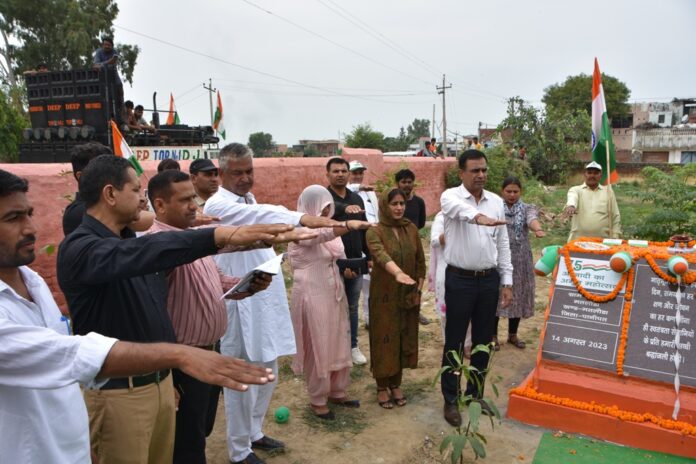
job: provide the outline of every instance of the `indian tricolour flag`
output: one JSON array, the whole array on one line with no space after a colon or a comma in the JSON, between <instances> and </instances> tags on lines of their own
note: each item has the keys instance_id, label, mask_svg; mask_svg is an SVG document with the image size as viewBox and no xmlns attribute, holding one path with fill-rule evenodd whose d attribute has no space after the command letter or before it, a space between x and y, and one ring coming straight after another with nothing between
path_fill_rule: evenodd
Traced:
<instances>
[{"instance_id":1,"label":"indian tricolour flag","mask_svg":"<svg viewBox=\"0 0 696 464\"><path fill-rule=\"evenodd\" d=\"M176 110L174 99L172 94L170 92L170 99L168 115L166 122L166 125L176 125L180 124L180 121L178 113Z\"/></svg>"},{"instance_id":2,"label":"indian tricolour flag","mask_svg":"<svg viewBox=\"0 0 696 464\"><path fill-rule=\"evenodd\" d=\"M592 90L592 159L602 166L602 184L617 183L619 177L616 168L616 162L615 147L613 143L610 124L608 118L603 87L597 59L595 57Z\"/></svg>"},{"instance_id":3,"label":"indian tricolour flag","mask_svg":"<svg viewBox=\"0 0 696 464\"><path fill-rule=\"evenodd\" d=\"M226 134L223 122L223 108L221 100L220 92L218 90L217 95L217 106L214 117L213 124L213 128L224 140Z\"/></svg>"},{"instance_id":4,"label":"indian tricolour flag","mask_svg":"<svg viewBox=\"0 0 696 464\"><path fill-rule=\"evenodd\" d=\"M117 124L112 119L111 123L114 152L115 155L126 159L130 162L139 177L144 172L137 159L137 158L125 140L118 128Z\"/></svg>"}]
</instances>

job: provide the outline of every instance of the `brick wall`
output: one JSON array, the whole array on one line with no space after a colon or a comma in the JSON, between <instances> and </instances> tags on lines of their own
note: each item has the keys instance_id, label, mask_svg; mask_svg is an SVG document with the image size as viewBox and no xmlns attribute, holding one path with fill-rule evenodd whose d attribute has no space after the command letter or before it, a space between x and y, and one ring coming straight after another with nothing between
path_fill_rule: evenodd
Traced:
<instances>
[{"instance_id":1,"label":"brick wall","mask_svg":"<svg viewBox=\"0 0 696 464\"><path fill-rule=\"evenodd\" d=\"M37 230L37 250L49 245L58 246L62 239L62 214L77 189L69 164L0 164L0 168L28 179L30 183L29 198L34 208L34 220ZM252 190L260 203L280 204L294 210L298 196L305 187L312 184L326 185L325 166L327 158L259 158L254 161L255 171L255 186ZM439 209L439 197L444 189L444 176L448 168L454 165L454 159L392 158L385 159L381 156L354 155L349 160L357 159L367 167L365 183L372 184L386 173L392 173L405 166L413 170L420 185L417 193L424 198L428 215L435 214ZM30 266L47 281L59 306L65 310L65 300L57 285L55 265L56 254L48 255L43 252L37 252L37 260ZM142 165L148 178L156 174L157 161L142 161ZM179 161L183 170L188 171L190 161Z\"/></svg>"}]
</instances>

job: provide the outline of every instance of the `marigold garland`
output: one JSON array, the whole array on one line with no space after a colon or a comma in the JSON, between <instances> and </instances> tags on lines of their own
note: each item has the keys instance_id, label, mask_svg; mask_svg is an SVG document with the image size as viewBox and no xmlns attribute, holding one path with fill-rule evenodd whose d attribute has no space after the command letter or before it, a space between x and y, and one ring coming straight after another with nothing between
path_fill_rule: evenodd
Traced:
<instances>
[{"instance_id":1,"label":"marigold garland","mask_svg":"<svg viewBox=\"0 0 696 464\"><path fill-rule=\"evenodd\" d=\"M596 295L589 292L582 286L573 269L572 268L572 264L569 247L564 247L561 251L565 261L567 271L574 285L582 296L591 301L598 303L603 303L614 300L620 292L623 287L626 283L628 277L628 273L623 273L615 288L609 294L602 296Z\"/></svg>"},{"instance_id":2,"label":"marigold garland","mask_svg":"<svg viewBox=\"0 0 696 464\"><path fill-rule=\"evenodd\" d=\"M648 242L648 248L630 247L624 244L605 250L588 250L575 244L578 242L585 242L602 243L602 239L594 237L581 237L563 247L560 252L565 262L568 273L575 287L584 298L597 303L603 303L614 300L626 284L626 291L624 296L623 315L621 325L621 335L617 355L617 375L623 376L624 372L623 368L632 304L635 275L635 265L623 275L612 292L603 296L593 294L585 289L581 284L572 267L571 252L601 255L611 255L620 250L630 253L635 263L643 257L654 273L662 279L673 284L677 284L677 279L661 269L656 260L665 260L674 255L665 251L665 248L674 246L674 241L660 242ZM696 271L691 270L682 276L682 285L689 285L696 282ZM696 263L696 253L681 255L691 264ZM696 240L689 241L687 246L692 247L696 245ZM550 308L548 305L545 317L545 323L549 316ZM541 358L541 351L537 360L537 365L539 365ZM540 346L543 341L544 329L540 342ZM550 292L554 291L552 285Z\"/></svg>"},{"instance_id":3,"label":"marigold garland","mask_svg":"<svg viewBox=\"0 0 696 464\"><path fill-rule=\"evenodd\" d=\"M666 273L660 268L655 259L651 254L647 254L644 256L646 261L650 266L654 273L664 280L669 282L673 284L677 284L677 278ZM681 281L683 285L689 285L696 281L696 271L691 270L682 276ZM661 258L663 259L669 259L668 258Z\"/></svg>"},{"instance_id":4,"label":"marigold garland","mask_svg":"<svg viewBox=\"0 0 696 464\"><path fill-rule=\"evenodd\" d=\"M617 362L616 371L619 376L624 376L623 365L625 357L625 352L627 343L628 331L630 320L630 315L632 307L632 302L634 283L635 266L632 266L628 273L627 282L627 286L624 297L623 317L621 324L621 333L618 350L617 351Z\"/></svg>"},{"instance_id":5,"label":"marigold garland","mask_svg":"<svg viewBox=\"0 0 696 464\"><path fill-rule=\"evenodd\" d=\"M614 290L605 296L593 295L582 286L572 267L571 252L601 255L611 255L619 250L630 252L635 263L643 257L654 273L662 279L673 284L677 284L677 279L662 270L655 260L667 260L672 254L666 252L665 248L674 246L674 241L660 242L648 242L648 248L638 248L625 245L616 246L606 250L588 250L575 244L575 242L587 242L602 243L602 239L591 237L580 237L576 241L566 244L560 251L566 265L570 278L580 294L588 300L600 303L611 301L617 297L624 285L626 285L619 346L617 352L617 375L622 376L630 321L635 280L635 265L623 275ZM538 368L541 361L541 353L546 326L550 313L550 297L545 314L544 329L541 334L537 359L537 374L528 384L512 389L510 393L536 400L568 407L575 409L595 412L628 422L643 423L648 422L669 430L696 437L696 426L685 422L662 418L650 413L640 413L621 410L616 405L610 406L567 398L539 392L533 387L538 384ZM696 282L696 271L690 270L681 279L683 286ZM691 264L696 263L696 253L681 255ZM550 296L553 292L556 272L549 290ZM688 248L696 246L696 239L687 243Z\"/></svg>"},{"instance_id":6,"label":"marigold garland","mask_svg":"<svg viewBox=\"0 0 696 464\"><path fill-rule=\"evenodd\" d=\"M539 392L532 388L528 385L524 385L511 390L511 394L515 394L521 396L548 403L564 406L575 409L594 412L616 418L622 421L640 423L649 422L666 429L677 431L684 435L688 435L696 437L696 426L682 421L676 421L669 419L664 419L650 413L638 413L619 409L616 405L609 406L595 403L596 402L586 402Z\"/></svg>"}]
</instances>

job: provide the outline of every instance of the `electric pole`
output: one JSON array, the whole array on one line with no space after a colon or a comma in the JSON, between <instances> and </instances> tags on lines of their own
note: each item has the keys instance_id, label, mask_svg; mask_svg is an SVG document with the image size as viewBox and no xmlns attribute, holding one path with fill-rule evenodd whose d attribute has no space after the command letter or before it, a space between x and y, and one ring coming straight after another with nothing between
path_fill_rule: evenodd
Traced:
<instances>
[{"instance_id":1,"label":"electric pole","mask_svg":"<svg viewBox=\"0 0 696 464\"><path fill-rule=\"evenodd\" d=\"M436 106L437 105L433 104L432 119L431 128L432 126L431 134L431 138L434 138L435 136L435 116Z\"/></svg>"},{"instance_id":2,"label":"electric pole","mask_svg":"<svg viewBox=\"0 0 696 464\"><path fill-rule=\"evenodd\" d=\"M442 115L443 131L442 129L443 137L442 150L444 158L448 156L447 148L447 141L446 118L446 96L445 94L447 89L452 88L452 85L446 86L445 83L445 75L443 75L442 87L436 87L438 94L442 94Z\"/></svg>"},{"instance_id":3,"label":"electric pole","mask_svg":"<svg viewBox=\"0 0 696 464\"><path fill-rule=\"evenodd\" d=\"M206 86L204 82L203 84L203 88L209 92L210 115L211 125L215 124L214 123L213 102L213 96L212 98L213 93L217 91L217 89L212 87L212 79L209 78L209 83L207 87Z\"/></svg>"}]
</instances>

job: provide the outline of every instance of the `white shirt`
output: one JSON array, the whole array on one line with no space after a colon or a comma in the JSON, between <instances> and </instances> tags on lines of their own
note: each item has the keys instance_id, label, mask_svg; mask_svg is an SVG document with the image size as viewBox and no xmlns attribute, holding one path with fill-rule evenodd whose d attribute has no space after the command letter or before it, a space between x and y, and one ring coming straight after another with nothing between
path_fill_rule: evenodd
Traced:
<instances>
[{"instance_id":1,"label":"white shirt","mask_svg":"<svg viewBox=\"0 0 696 464\"><path fill-rule=\"evenodd\" d=\"M494 219L505 220L503 201L501 197L487 190L483 190L482 196L478 204L475 198L462 184L460 186L448 189L441 195L441 207L444 217L445 248L443 253L445 262L450 265L463 269L472 270L483 270L493 268L497 268L501 278L501 285L512 285L512 264L507 231L507 227L503 225L493 227L476 225L473 218L479 213Z\"/></svg>"},{"instance_id":2,"label":"white shirt","mask_svg":"<svg viewBox=\"0 0 696 464\"><path fill-rule=\"evenodd\" d=\"M33 301L27 301L4 282L0 282L0 464L33 463L90 463L90 451L88 417L84 401L77 382L86 383L93 381L116 340L93 333L83 336L69 336L67 318L63 318L45 282L38 274L26 267L19 267L20 272Z\"/></svg>"},{"instance_id":3,"label":"white shirt","mask_svg":"<svg viewBox=\"0 0 696 464\"><path fill-rule=\"evenodd\" d=\"M273 277L270 287L263 291L239 301L227 300L228 330L221 342L227 353L241 353L242 348L246 353L247 358L255 362L272 362L280 356L296 354L295 338L290 315L282 272ZM252 193L242 197L220 187L216 193L206 201L204 214L219 216L223 225L248 225L262 223L281 223L298 224L304 213L291 211L281 206L267 205L258 205ZM221 270L228 275L241 276L275 256L272 248L221 254L214 257Z\"/></svg>"},{"instance_id":4,"label":"white shirt","mask_svg":"<svg viewBox=\"0 0 696 464\"><path fill-rule=\"evenodd\" d=\"M363 200L365 207L365 212L367 221L371 223L377 223L379 219L378 199L374 191L361 191L360 188L361 184L350 184L346 186L350 190L358 194Z\"/></svg>"}]
</instances>

